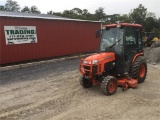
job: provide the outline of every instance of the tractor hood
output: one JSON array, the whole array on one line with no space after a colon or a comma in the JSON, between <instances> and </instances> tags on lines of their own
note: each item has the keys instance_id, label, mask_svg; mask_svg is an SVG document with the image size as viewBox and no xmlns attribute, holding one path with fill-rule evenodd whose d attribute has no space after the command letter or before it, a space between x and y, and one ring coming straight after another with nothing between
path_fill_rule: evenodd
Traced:
<instances>
[{"instance_id":1,"label":"tractor hood","mask_svg":"<svg viewBox=\"0 0 160 120\"><path fill-rule=\"evenodd\" d=\"M100 53L92 55L84 59L84 60L89 61L91 61L96 60L100 62L104 60L107 62L108 61L109 62L110 61L114 61L115 59L115 53L111 52L102 52L104 53Z\"/></svg>"}]
</instances>

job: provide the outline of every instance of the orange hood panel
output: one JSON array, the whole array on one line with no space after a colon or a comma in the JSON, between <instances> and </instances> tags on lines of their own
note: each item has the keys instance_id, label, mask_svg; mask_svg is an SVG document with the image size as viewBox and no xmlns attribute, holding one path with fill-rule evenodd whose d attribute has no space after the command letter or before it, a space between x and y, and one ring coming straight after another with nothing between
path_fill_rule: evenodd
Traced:
<instances>
[{"instance_id":1,"label":"orange hood panel","mask_svg":"<svg viewBox=\"0 0 160 120\"><path fill-rule=\"evenodd\" d=\"M109 61L114 61L115 59L115 53L111 52L103 52L105 53L100 53L92 55L86 58L85 60L89 61L93 60L104 61L102 60Z\"/></svg>"}]
</instances>

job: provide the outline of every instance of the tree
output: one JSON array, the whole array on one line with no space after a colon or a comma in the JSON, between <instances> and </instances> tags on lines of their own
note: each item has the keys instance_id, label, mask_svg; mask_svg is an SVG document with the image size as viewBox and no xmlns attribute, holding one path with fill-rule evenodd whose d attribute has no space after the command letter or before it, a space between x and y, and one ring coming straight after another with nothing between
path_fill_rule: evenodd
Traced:
<instances>
[{"instance_id":1,"label":"tree","mask_svg":"<svg viewBox=\"0 0 160 120\"><path fill-rule=\"evenodd\" d=\"M31 11L29 7L27 6L26 6L20 11L23 12L30 13Z\"/></svg>"},{"instance_id":2,"label":"tree","mask_svg":"<svg viewBox=\"0 0 160 120\"><path fill-rule=\"evenodd\" d=\"M129 16L126 14L124 14L117 17L118 22L119 21L128 22L130 22Z\"/></svg>"},{"instance_id":3,"label":"tree","mask_svg":"<svg viewBox=\"0 0 160 120\"><path fill-rule=\"evenodd\" d=\"M94 20L95 19L94 15L89 13L87 9L80 10L82 9L79 8L74 8L70 10L64 10L62 14L63 18L64 17L75 19L91 20Z\"/></svg>"},{"instance_id":4,"label":"tree","mask_svg":"<svg viewBox=\"0 0 160 120\"><path fill-rule=\"evenodd\" d=\"M155 27L156 21L153 19L155 18L149 17L145 19L147 20L144 21L144 27L146 32L151 32L154 27Z\"/></svg>"},{"instance_id":5,"label":"tree","mask_svg":"<svg viewBox=\"0 0 160 120\"><path fill-rule=\"evenodd\" d=\"M160 30L156 29L158 28L154 28L153 27L152 32L156 35L154 36L160 38Z\"/></svg>"},{"instance_id":6,"label":"tree","mask_svg":"<svg viewBox=\"0 0 160 120\"><path fill-rule=\"evenodd\" d=\"M94 16L95 15L96 16L96 20L100 20L105 18L106 16L106 14L104 12L104 8L103 7L99 7L95 12Z\"/></svg>"},{"instance_id":7,"label":"tree","mask_svg":"<svg viewBox=\"0 0 160 120\"><path fill-rule=\"evenodd\" d=\"M86 9L83 9L82 11L82 15L83 19L88 20L92 20L96 19L93 14L89 13L90 12Z\"/></svg>"},{"instance_id":8,"label":"tree","mask_svg":"<svg viewBox=\"0 0 160 120\"><path fill-rule=\"evenodd\" d=\"M82 10L79 8L74 8L70 11L74 14L77 15L82 15Z\"/></svg>"},{"instance_id":9,"label":"tree","mask_svg":"<svg viewBox=\"0 0 160 120\"><path fill-rule=\"evenodd\" d=\"M53 15L61 16L64 17L62 13L60 12L53 12Z\"/></svg>"},{"instance_id":10,"label":"tree","mask_svg":"<svg viewBox=\"0 0 160 120\"><path fill-rule=\"evenodd\" d=\"M117 21L123 21L121 20L120 19L120 14L115 14L111 15L106 15L105 22L105 24L114 23Z\"/></svg>"},{"instance_id":11,"label":"tree","mask_svg":"<svg viewBox=\"0 0 160 120\"><path fill-rule=\"evenodd\" d=\"M51 10L47 12L47 14L51 14L64 17L69 18L76 19L91 20L95 20L95 16L94 15L89 13L87 9L80 10L82 9L79 8L74 8L70 10L65 10L61 13L62 12L54 12Z\"/></svg>"},{"instance_id":12,"label":"tree","mask_svg":"<svg viewBox=\"0 0 160 120\"><path fill-rule=\"evenodd\" d=\"M62 13L60 12L54 12L51 10L47 12L47 14L60 16L64 17Z\"/></svg>"},{"instance_id":13,"label":"tree","mask_svg":"<svg viewBox=\"0 0 160 120\"><path fill-rule=\"evenodd\" d=\"M31 13L41 14L39 13L41 13L36 6L32 6L31 9Z\"/></svg>"},{"instance_id":14,"label":"tree","mask_svg":"<svg viewBox=\"0 0 160 120\"><path fill-rule=\"evenodd\" d=\"M156 21L157 27L159 30L160 32L160 18Z\"/></svg>"},{"instance_id":15,"label":"tree","mask_svg":"<svg viewBox=\"0 0 160 120\"><path fill-rule=\"evenodd\" d=\"M55 13L51 10L46 13L48 14L53 14Z\"/></svg>"},{"instance_id":16,"label":"tree","mask_svg":"<svg viewBox=\"0 0 160 120\"><path fill-rule=\"evenodd\" d=\"M147 10L148 9L143 6L142 5L141 3L138 7L138 8L133 9L133 13L131 10L131 13L129 15L131 20L132 20L139 24L143 24L146 18Z\"/></svg>"},{"instance_id":17,"label":"tree","mask_svg":"<svg viewBox=\"0 0 160 120\"><path fill-rule=\"evenodd\" d=\"M63 17L66 17L74 19L84 19L83 14L82 16L83 11L79 8L74 8L70 10L64 10L62 14ZM58 15L57 13L56 15Z\"/></svg>"},{"instance_id":18,"label":"tree","mask_svg":"<svg viewBox=\"0 0 160 120\"><path fill-rule=\"evenodd\" d=\"M21 11L21 12L32 13L40 14L41 13L36 6L32 6L30 9L28 6L25 6Z\"/></svg>"},{"instance_id":19,"label":"tree","mask_svg":"<svg viewBox=\"0 0 160 120\"><path fill-rule=\"evenodd\" d=\"M0 11L4 11L4 9L5 11L4 6L0 6Z\"/></svg>"},{"instance_id":20,"label":"tree","mask_svg":"<svg viewBox=\"0 0 160 120\"><path fill-rule=\"evenodd\" d=\"M87 9L83 9L82 11L82 15L87 16L89 13Z\"/></svg>"},{"instance_id":21,"label":"tree","mask_svg":"<svg viewBox=\"0 0 160 120\"><path fill-rule=\"evenodd\" d=\"M152 17L152 18L156 19L156 14L153 12L148 12L146 16L148 19L148 17Z\"/></svg>"},{"instance_id":22,"label":"tree","mask_svg":"<svg viewBox=\"0 0 160 120\"><path fill-rule=\"evenodd\" d=\"M70 10L64 10L63 12L63 16L66 17L70 18L74 18L74 15L72 11Z\"/></svg>"},{"instance_id":23,"label":"tree","mask_svg":"<svg viewBox=\"0 0 160 120\"><path fill-rule=\"evenodd\" d=\"M16 1L8 0L7 0L5 5L4 8L5 11L15 12L19 12L20 11L20 7L18 3Z\"/></svg>"}]
</instances>

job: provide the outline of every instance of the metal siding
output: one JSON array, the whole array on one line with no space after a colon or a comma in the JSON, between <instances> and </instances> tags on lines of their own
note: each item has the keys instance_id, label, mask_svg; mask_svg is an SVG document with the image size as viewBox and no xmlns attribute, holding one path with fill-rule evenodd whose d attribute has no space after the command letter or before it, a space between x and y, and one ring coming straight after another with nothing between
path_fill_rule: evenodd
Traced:
<instances>
[{"instance_id":1,"label":"metal siding","mask_svg":"<svg viewBox=\"0 0 160 120\"><path fill-rule=\"evenodd\" d=\"M1 22L2 20L0 16L0 63L2 63L2 26Z\"/></svg>"},{"instance_id":2,"label":"metal siding","mask_svg":"<svg viewBox=\"0 0 160 120\"><path fill-rule=\"evenodd\" d=\"M61 56L66 55L93 51L98 49L99 41L96 37L95 39L95 34L96 30L100 29L100 25L101 23L81 21L67 21L36 19L16 18L4 17L0 17L1 21L0 20L1 26L0 35L1 39L0 42L1 48L0 52L1 57L0 64L13 63L23 61L38 59L43 58L49 58L57 56ZM33 44L33 43L24 44L6 45L5 40L4 30L4 26L36 26L38 43Z\"/></svg>"}]
</instances>

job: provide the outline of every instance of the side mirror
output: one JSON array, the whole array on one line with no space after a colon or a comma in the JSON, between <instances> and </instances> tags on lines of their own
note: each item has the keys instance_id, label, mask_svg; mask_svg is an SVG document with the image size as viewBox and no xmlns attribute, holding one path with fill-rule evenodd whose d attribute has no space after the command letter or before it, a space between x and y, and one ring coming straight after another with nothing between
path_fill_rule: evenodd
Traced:
<instances>
[{"instance_id":1,"label":"side mirror","mask_svg":"<svg viewBox=\"0 0 160 120\"><path fill-rule=\"evenodd\" d=\"M96 33L96 38L99 38L101 35L102 30L97 30Z\"/></svg>"}]
</instances>

